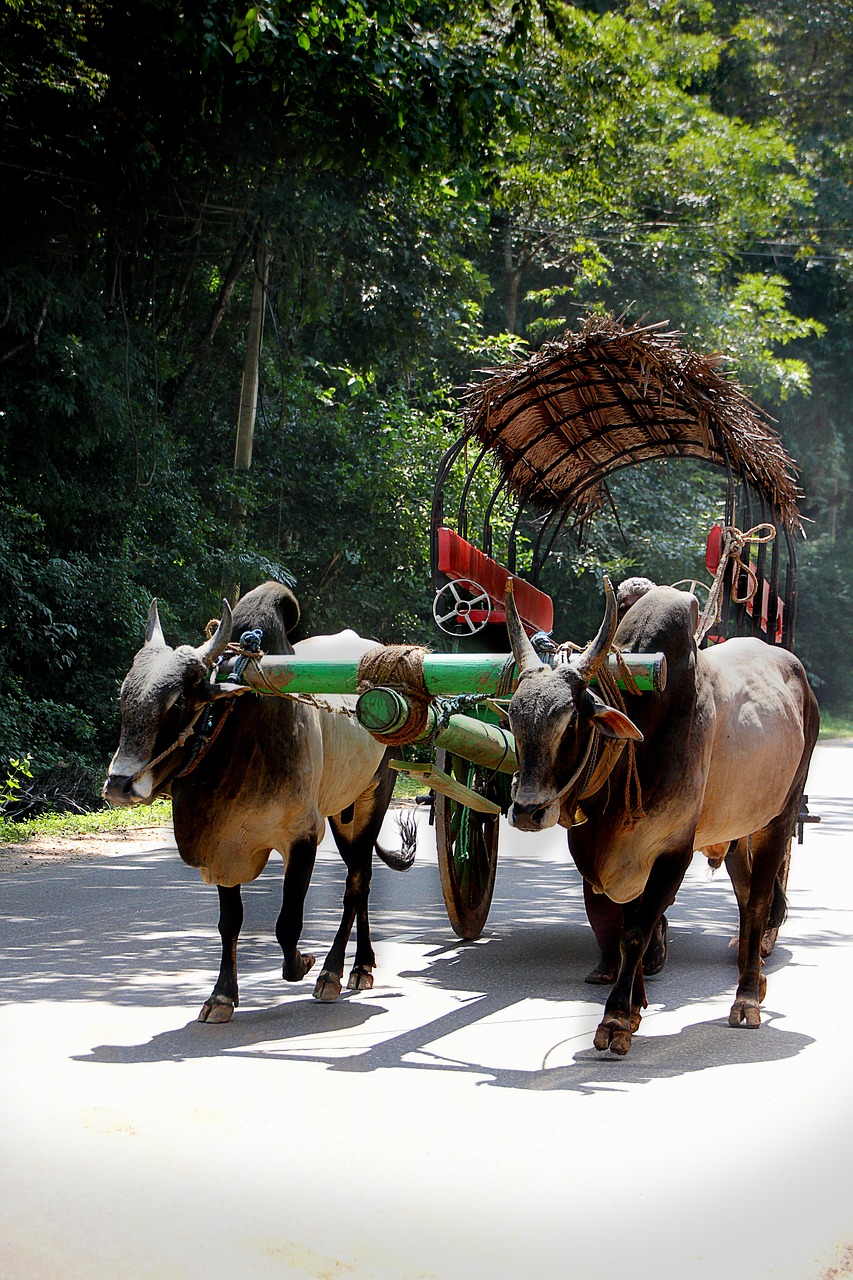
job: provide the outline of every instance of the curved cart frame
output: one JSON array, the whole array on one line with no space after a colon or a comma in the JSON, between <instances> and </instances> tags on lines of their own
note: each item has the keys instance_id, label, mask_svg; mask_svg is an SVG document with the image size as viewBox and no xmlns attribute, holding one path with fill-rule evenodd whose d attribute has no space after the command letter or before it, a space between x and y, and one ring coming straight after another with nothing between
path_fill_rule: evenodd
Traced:
<instances>
[{"instance_id":1,"label":"curved cart frame","mask_svg":"<svg viewBox=\"0 0 853 1280\"><path fill-rule=\"evenodd\" d=\"M459 601L455 630L460 648L479 631L504 622L504 588L511 577L522 622L530 634L551 631L554 605L539 587L541 570L561 538L581 535L609 498L607 479L620 469L663 457L696 458L724 472L726 483L724 524L711 534L705 563L715 574L725 530L771 525L777 536L725 561L719 597L722 603L713 639L748 634L793 649L797 598L796 536L800 529L795 469L769 419L726 374L719 357L698 357L661 325L625 327L611 317L592 316L580 328L513 366L492 370L464 396L464 431L440 459L431 517L431 573L436 596L435 618L447 619L448 611L439 601ZM497 859L498 817L466 820L461 800L436 790L434 808L441 882L451 925L462 938L476 938L484 926L492 896ZM496 794L494 776L450 752L442 752L443 770L483 795ZM521 537L532 550L527 568L519 568ZM510 800L506 787L499 801L504 814Z\"/></svg>"}]
</instances>

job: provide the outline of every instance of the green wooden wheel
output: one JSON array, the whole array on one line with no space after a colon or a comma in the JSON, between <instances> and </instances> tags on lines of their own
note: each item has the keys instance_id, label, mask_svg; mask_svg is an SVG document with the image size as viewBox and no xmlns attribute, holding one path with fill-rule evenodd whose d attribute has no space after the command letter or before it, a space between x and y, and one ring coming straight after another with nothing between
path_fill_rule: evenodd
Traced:
<instances>
[{"instance_id":1,"label":"green wooden wheel","mask_svg":"<svg viewBox=\"0 0 853 1280\"><path fill-rule=\"evenodd\" d=\"M436 841L441 885L448 916L454 932L463 939L474 940L480 936L487 920L494 889L499 837L499 815L481 814L437 792L435 798ZM502 792L509 789L508 775L493 775L464 759L439 748L436 753L436 767L474 790L503 805L505 801Z\"/></svg>"}]
</instances>

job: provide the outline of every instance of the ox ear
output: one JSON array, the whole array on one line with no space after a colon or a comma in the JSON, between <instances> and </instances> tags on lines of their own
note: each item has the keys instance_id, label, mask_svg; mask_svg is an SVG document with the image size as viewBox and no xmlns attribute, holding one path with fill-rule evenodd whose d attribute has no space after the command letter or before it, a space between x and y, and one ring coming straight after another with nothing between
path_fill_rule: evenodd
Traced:
<instances>
[{"instance_id":1,"label":"ox ear","mask_svg":"<svg viewBox=\"0 0 853 1280\"><path fill-rule=\"evenodd\" d=\"M144 642L145 646L165 647L166 643L159 618L157 598L154 598L151 603L147 621Z\"/></svg>"},{"instance_id":2,"label":"ox ear","mask_svg":"<svg viewBox=\"0 0 853 1280\"><path fill-rule=\"evenodd\" d=\"M212 667L225 650L230 639L232 628L232 613L228 600L222 599L222 615L215 633L205 643L194 650L205 666Z\"/></svg>"},{"instance_id":3,"label":"ox ear","mask_svg":"<svg viewBox=\"0 0 853 1280\"><path fill-rule=\"evenodd\" d=\"M643 735L628 717L623 713L605 703L589 690L588 695L592 703L591 718L596 727L604 737L621 740L643 741Z\"/></svg>"},{"instance_id":4,"label":"ox ear","mask_svg":"<svg viewBox=\"0 0 853 1280\"><path fill-rule=\"evenodd\" d=\"M205 702L212 702L222 698L235 696L251 692L250 686L225 681L220 683L210 684L205 681L198 687L201 698Z\"/></svg>"}]
</instances>

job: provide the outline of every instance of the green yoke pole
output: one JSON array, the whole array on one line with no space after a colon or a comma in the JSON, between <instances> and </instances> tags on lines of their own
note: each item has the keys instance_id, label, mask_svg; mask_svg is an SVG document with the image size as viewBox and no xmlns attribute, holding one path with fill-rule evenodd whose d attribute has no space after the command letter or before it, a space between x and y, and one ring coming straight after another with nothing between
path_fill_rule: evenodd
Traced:
<instances>
[{"instance_id":1,"label":"green yoke pole","mask_svg":"<svg viewBox=\"0 0 853 1280\"><path fill-rule=\"evenodd\" d=\"M267 655L257 664L250 661L242 675L242 682L261 693L354 694L358 691L358 663L312 660L294 656ZM423 671L424 684L429 695L448 697L463 694L495 695L507 661L507 654L464 655L454 654L429 654L424 658ZM620 655L640 691L663 691L666 683L666 662L663 654L627 654ZM218 680L227 680L233 674L235 658L220 664L217 676ZM622 689L626 688L619 673L619 665L615 655L608 655L608 668Z\"/></svg>"}]
</instances>

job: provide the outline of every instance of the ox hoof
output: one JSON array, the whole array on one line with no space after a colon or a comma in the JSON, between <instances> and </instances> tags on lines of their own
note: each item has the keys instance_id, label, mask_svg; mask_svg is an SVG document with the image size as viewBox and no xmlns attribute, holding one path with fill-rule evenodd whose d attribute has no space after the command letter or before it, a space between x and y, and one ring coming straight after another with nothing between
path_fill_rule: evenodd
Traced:
<instances>
[{"instance_id":1,"label":"ox hoof","mask_svg":"<svg viewBox=\"0 0 853 1280\"><path fill-rule=\"evenodd\" d=\"M751 1029L760 1027L760 1010L757 1002L747 998L737 998L731 1009L728 1020L729 1025L735 1027L743 1025Z\"/></svg>"},{"instance_id":2,"label":"ox hoof","mask_svg":"<svg viewBox=\"0 0 853 1280\"><path fill-rule=\"evenodd\" d=\"M317 958L312 954L302 953L297 952L295 961L291 963L284 962L282 968L282 977L289 982L301 981L314 965Z\"/></svg>"},{"instance_id":3,"label":"ox hoof","mask_svg":"<svg viewBox=\"0 0 853 1280\"><path fill-rule=\"evenodd\" d=\"M609 1050L619 1056L626 1056L631 1046L632 1030L627 1024L627 1019L605 1018L596 1030L593 1043L596 1050L601 1051Z\"/></svg>"},{"instance_id":4,"label":"ox hoof","mask_svg":"<svg viewBox=\"0 0 853 1280\"><path fill-rule=\"evenodd\" d=\"M373 975L371 971L371 967L365 966L355 966L352 970L349 977L347 985L349 990L369 990L373 988L374 982Z\"/></svg>"},{"instance_id":5,"label":"ox hoof","mask_svg":"<svg viewBox=\"0 0 853 1280\"><path fill-rule=\"evenodd\" d=\"M231 1020L235 1006L234 1001L223 997L211 996L202 1007L197 1020L201 1022L214 1023L226 1023Z\"/></svg>"},{"instance_id":6,"label":"ox hoof","mask_svg":"<svg viewBox=\"0 0 853 1280\"><path fill-rule=\"evenodd\" d=\"M329 971L324 970L319 976L314 987L313 996L315 1000L322 1002L334 1002L341 993L342 987L340 979Z\"/></svg>"}]
</instances>

